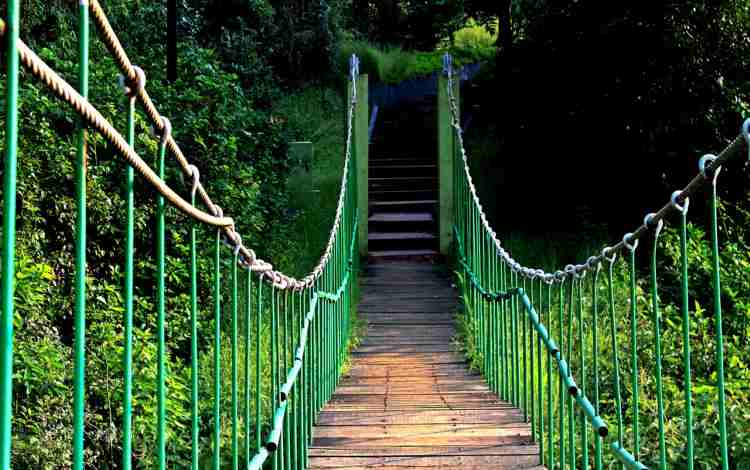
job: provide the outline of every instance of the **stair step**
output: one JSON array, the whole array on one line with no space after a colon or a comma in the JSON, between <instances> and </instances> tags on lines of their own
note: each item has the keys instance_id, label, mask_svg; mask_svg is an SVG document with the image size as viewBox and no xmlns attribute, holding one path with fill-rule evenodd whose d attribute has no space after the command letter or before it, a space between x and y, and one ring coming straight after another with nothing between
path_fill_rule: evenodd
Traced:
<instances>
[{"instance_id":1,"label":"stair step","mask_svg":"<svg viewBox=\"0 0 750 470\"><path fill-rule=\"evenodd\" d=\"M416 249L412 250L385 250L371 251L367 254L371 259L378 260L378 259L387 260L405 259L417 257L428 257L432 258L440 256L439 255L438 251L429 249Z\"/></svg>"},{"instance_id":2,"label":"stair step","mask_svg":"<svg viewBox=\"0 0 750 470\"><path fill-rule=\"evenodd\" d=\"M437 165L431 164L412 164L406 163L404 164L371 164L369 167L370 171L375 170L398 170L417 169L421 169L428 170L437 168Z\"/></svg>"},{"instance_id":3,"label":"stair step","mask_svg":"<svg viewBox=\"0 0 750 470\"><path fill-rule=\"evenodd\" d=\"M439 200L435 199L424 199L420 200L406 200L384 201L375 201L369 204L375 207L383 207L406 206L431 205L437 204Z\"/></svg>"},{"instance_id":4,"label":"stair step","mask_svg":"<svg viewBox=\"0 0 750 470\"><path fill-rule=\"evenodd\" d=\"M396 241L419 240L433 240L436 238L434 234L423 232L371 232L368 236L368 241Z\"/></svg>"},{"instance_id":5,"label":"stair step","mask_svg":"<svg viewBox=\"0 0 750 470\"><path fill-rule=\"evenodd\" d=\"M423 189L395 190L369 190L369 196L373 203L380 201L400 201L406 199L434 199L437 195L437 189Z\"/></svg>"},{"instance_id":6,"label":"stair step","mask_svg":"<svg viewBox=\"0 0 750 470\"><path fill-rule=\"evenodd\" d=\"M428 212L394 212L390 213L377 213L370 216L368 220L371 222L393 222L397 223L402 222L410 223L421 222L432 222L433 220L432 214Z\"/></svg>"}]
</instances>

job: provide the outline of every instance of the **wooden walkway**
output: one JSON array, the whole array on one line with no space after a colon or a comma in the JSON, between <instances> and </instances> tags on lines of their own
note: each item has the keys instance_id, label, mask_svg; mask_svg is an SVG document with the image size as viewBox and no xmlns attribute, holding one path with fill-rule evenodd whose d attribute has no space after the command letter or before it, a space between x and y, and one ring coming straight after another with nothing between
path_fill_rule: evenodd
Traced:
<instances>
[{"instance_id":1,"label":"wooden walkway","mask_svg":"<svg viewBox=\"0 0 750 470\"><path fill-rule=\"evenodd\" d=\"M463 357L453 351L452 342L456 295L448 276L430 263L392 262L367 266L364 275L360 311L368 323L367 337L354 354L352 370L342 380L335 394L321 413L313 434L309 468L366 469L401 470L431 468L490 469L539 469L538 446L531 441L529 427L519 410L500 400L489 390L481 376L470 372Z\"/></svg>"}]
</instances>

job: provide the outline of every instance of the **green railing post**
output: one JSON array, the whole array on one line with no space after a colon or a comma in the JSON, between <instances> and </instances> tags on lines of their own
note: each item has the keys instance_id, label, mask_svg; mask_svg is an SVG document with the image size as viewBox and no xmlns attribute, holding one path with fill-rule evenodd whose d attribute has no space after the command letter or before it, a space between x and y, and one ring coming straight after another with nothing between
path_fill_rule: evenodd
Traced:
<instances>
[{"instance_id":1,"label":"green railing post","mask_svg":"<svg viewBox=\"0 0 750 470\"><path fill-rule=\"evenodd\" d=\"M73 418L73 470L82 470L84 466L84 428L86 387L85 386L85 357L86 319L86 236L87 216L86 212L87 198L87 132L85 124L82 119L79 123L75 173L76 187L75 279L74 335L74 395ZM79 6L79 91L82 97L88 98L89 58L89 11L87 2L81 1Z\"/></svg>"},{"instance_id":2,"label":"green railing post","mask_svg":"<svg viewBox=\"0 0 750 470\"><path fill-rule=\"evenodd\" d=\"M715 163L717 157L709 154L702 157L700 161L700 169L703 176L710 181L710 221L712 264L712 284L714 317L715 321L716 353L716 365L719 423L720 443L720 450L722 470L729 470L728 444L726 420L724 359L723 330L721 298L721 281L718 236L718 210L717 180L721 167L713 164L709 170L705 165L709 163Z\"/></svg>"},{"instance_id":3,"label":"green railing post","mask_svg":"<svg viewBox=\"0 0 750 470\"><path fill-rule=\"evenodd\" d=\"M213 470L220 470L221 464L221 230L217 228L214 243L214 269L213 276L214 308L214 392L213 415L213 451L212 466Z\"/></svg>"},{"instance_id":4,"label":"green railing post","mask_svg":"<svg viewBox=\"0 0 750 470\"><path fill-rule=\"evenodd\" d=\"M134 219L135 215L134 196L134 170L131 165L127 165L125 186L126 210L125 276L124 283L124 333L123 362L124 366L123 401L123 469L127 470L132 467L132 380L133 376L132 359L134 296ZM127 140L130 147L134 147L135 133L135 94L129 90L128 95L127 128Z\"/></svg>"},{"instance_id":5,"label":"green railing post","mask_svg":"<svg viewBox=\"0 0 750 470\"><path fill-rule=\"evenodd\" d=\"M197 301L198 293L197 227L197 223L192 221L190 231L190 266L191 292L190 296L191 314L191 404L191 470L199 470L199 407L198 355L198 305ZM191 192L191 204L195 207L196 199L196 193L199 176L197 168L192 165L193 186Z\"/></svg>"},{"instance_id":6,"label":"green railing post","mask_svg":"<svg viewBox=\"0 0 750 470\"><path fill-rule=\"evenodd\" d=\"M157 359L157 404L158 408L157 425L157 442L158 464L159 470L166 470L166 350L165 325L166 321L165 314L165 263L166 249L165 218L166 204L163 196L157 195L157 202L156 247L157 257L157 270L156 274L157 292L157 334L158 338ZM164 128L159 147L159 155L157 163L159 178L164 179L166 149L166 143L171 131L171 125L168 120L164 118Z\"/></svg>"},{"instance_id":7,"label":"green railing post","mask_svg":"<svg viewBox=\"0 0 750 470\"><path fill-rule=\"evenodd\" d=\"M2 313L0 319L0 470L10 470L11 465L13 364L13 340L16 215L17 146L18 142L18 94L19 56L18 52L20 12L20 0L8 0L7 32L7 51L6 120L3 201L3 221L2 284Z\"/></svg>"},{"instance_id":8,"label":"green railing post","mask_svg":"<svg viewBox=\"0 0 750 470\"><path fill-rule=\"evenodd\" d=\"M369 92L368 75L363 74L356 77L356 101L352 123L352 159L356 167L356 177L359 182L357 189L357 211L359 219L364 222L358 225L359 251L360 255L366 256L368 252L368 226L366 222L369 218L368 209L369 202L368 195L369 163L369 111L368 96ZM352 97L351 76L349 77L348 98L350 105Z\"/></svg>"},{"instance_id":9,"label":"green railing post","mask_svg":"<svg viewBox=\"0 0 750 470\"><path fill-rule=\"evenodd\" d=\"M439 245L441 254L448 255L452 241L453 211L453 169L454 157L457 150L452 122L450 97L447 89L449 80L445 73L449 68L445 66L444 73L439 74L438 83L438 111L437 115L438 145L439 199L439 206L438 210L439 216ZM453 81L454 87L453 93L457 107L459 102L459 87L457 81Z\"/></svg>"}]
</instances>

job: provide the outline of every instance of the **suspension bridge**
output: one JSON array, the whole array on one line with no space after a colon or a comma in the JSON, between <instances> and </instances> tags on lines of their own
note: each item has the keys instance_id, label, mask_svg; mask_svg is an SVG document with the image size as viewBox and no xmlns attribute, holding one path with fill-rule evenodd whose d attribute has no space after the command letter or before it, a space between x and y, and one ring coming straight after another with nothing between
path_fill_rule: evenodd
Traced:
<instances>
[{"instance_id":1,"label":"suspension bridge","mask_svg":"<svg viewBox=\"0 0 750 470\"><path fill-rule=\"evenodd\" d=\"M3 193L2 313L0 324L0 470L13 469L15 267L17 167L20 68L80 118L74 179L76 188L72 458L74 470L86 468L86 320L87 142L90 132L99 133L126 163L126 233L123 297L123 377L120 461L107 465L127 469L140 466L133 450L133 359L135 179L140 178L155 189L156 279L157 401L154 454L159 469L176 466L169 454L166 321L165 239L168 209L177 209L192 220L189 257L191 346L190 428L170 431L190 433L190 468L300 469L309 468L613 468L667 468L669 455L680 454L688 469L694 466L691 328L687 232L689 200L701 198L708 201L714 325L717 440L723 470L738 468L732 457L726 405L717 196L720 169L748 155L750 120L720 153L705 155L697 163L696 176L619 242L555 272L522 266L506 251L487 220L473 183L460 124L458 85L449 55L437 84L436 159L370 158L367 130L367 83L354 56L350 62L345 153L338 203L327 244L318 264L300 280L279 271L245 245L228 208L221 209L202 185L199 170L180 149L168 119L161 115L146 91L146 69L133 65L98 0L79 3L79 83L71 86L19 38L19 0L9 0L7 19L0 22L0 32L7 43L5 146ZM681 261L682 409L664 409L660 305L656 258L663 225L676 215ZM93 22L123 76L127 126L119 131L88 99L89 23ZM199 330L199 275L198 226L213 229L210 253L213 331ZM636 270L639 242L650 240L650 324L638 324ZM157 165L153 169L136 146L135 125L137 107L156 129ZM213 340L212 389L199 389L199 336ZM683 420L684 447L667 449L664 423L677 413ZM479 371L472 371L454 344L456 311L463 319L462 338L475 355ZM353 309L364 315L368 325L364 342L349 354ZM625 303L615 296L613 275L622 262L630 284ZM190 187L176 189L164 179L168 156L183 174ZM657 410L639 410L644 379L654 383ZM229 336L231 370L222 370L222 337ZM210 422L201 422L200 400L212 400ZM653 351L653 363L639 363L638 347ZM618 344L618 332L628 329L630 345ZM638 346L646 328L654 343ZM221 403L224 387L230 387L229 402ZM222 421L224 406L229 408L229 419ZM643 441L646 431L656 442Z\"/></svg>"}]
</instances>

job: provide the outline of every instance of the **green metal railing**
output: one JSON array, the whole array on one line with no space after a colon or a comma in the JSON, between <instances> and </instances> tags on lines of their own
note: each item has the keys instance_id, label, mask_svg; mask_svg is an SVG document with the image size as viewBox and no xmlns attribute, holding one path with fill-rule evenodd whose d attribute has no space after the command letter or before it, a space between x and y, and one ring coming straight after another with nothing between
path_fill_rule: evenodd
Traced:
<instances>
[{"instance_id":1,"label":"green metal railing","mask_svg":"<svg viewBox=\"0 0 750 470\"><path fill-rule=\"evenodd\" d=\"M588 259L585 264L571 265L553 273L523 267L506 252L486 219L472 181L462 137L450 56L445 56L444 63L455 144L453 181L455 252L474 345L480 360L480 367L493 391L522 409L530 424L532 437L539 445L540 460L548 468L610 468L613 463L632 469L643 469L648 464L665 470L668 463L665 436L665 414L662 370L661 317L657 280L658 239L667 215L678 214L680 252L682 347L685 449L670 449L684 455L687 468L693 469L695 458L691 386L690 337L691 323L688 286L687 219L689 199L705 186L709 186L709 223L715 338L716 407L718 411L718 439L722 469L728 470L730 459L727 436L717 211L717 177L722 165L750 148L750 119L745 122L741 132L718 156L706 155L699 161L699 173L684 189L674 192L670 202L646 217L643 224L617 244ZM638 322L636 254L639 240L647 236L653 241L650 254L651 345L638 343L645 324ZM645 423L638 403L643 392L639 379L646 377L654 382L656 443L657 452L644 456L641 439ZM620 252L626 259L628 310L625 318L615 297L615 269ZM638 364L639 350L652 348L654 363ZM618 334L629 331L630 345L618 344ZM604 418L599 414L606 411L617 432L611 434ZM607 307L608 321L600 322L601 306ZM607 294L603 303L597 295L604 286ZM629 388L620 370L629 374Z\"/></svg>"},{"instance_id":2,"label":"green metal railing","mask_svg":"<svg viewBox=\"0 0 750 470\"><path fill-rule=\"evenodd\" d=\"M269 458L276 469L305 469L314 417L334 391L348 347L351 311L355 304L358 267L357 230L357 184L353 118L357 105L358 59L353 56L350 65L350 86L346 154L335 218L326 249L317 266L301 280L276 271L243 245L234 223L209 197L199 180L198 168L190 165L171 134L171 123L159 114L145 89L145 73L131 63L97 0L81 1L79 9L80 29L79 41L80 61L78 91L64 81L18 38L20 0L9 0L7 22L0 20L0 34L7 39L7 105L3 220L2 313L0 327L0 470L12 469L13 419L13 347L16 165L18 134L18 72L21 64L57 97L71 106L80 118L75 175L77 198L75 260L73 465L74 469L84 469L86 398L86 207L87 131L98 131L126 162L126 222L123 337L122 468L133 468L133 321L135 261L134 233L136 172L156 189L156 254L157 408L154 456L160 470L172 466L168 449L168 398L165 325L170 317L166 307L166 233L173 207L191 217L189 266L190 286L190 414L191 469L203 468L202 462L209 462L214 470L231 464L231 468L260 469ZM87 100L89 33L89 14L123 74L127 99L127 127L124 138ZM212 229L212 281L213 331L200 331L198 320L199 259L205 255L198 250L199 225ZM154 172L135 151L135 112L139 103L159 135L157 168ZM213 340L213 390L199 389L199 337ZM166 156L171 155L192 184L187 201L164 181ZM212 400L212 422L200 425L199 400ZM230 336L231 371L222 371L222 338ZM212 449L200 449L200 432L210 427ZM226 380L231 388L229 403L221 403ZM231 427L229 444L222 442L223 426ZM222 423L224 407L230 407L230 423ZM264 354L263 342L270 344L269 355ZM227 447L230 455L221 455Z\"/></svg>"}]
</instances>

